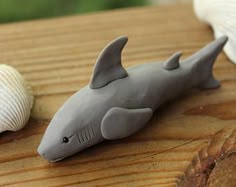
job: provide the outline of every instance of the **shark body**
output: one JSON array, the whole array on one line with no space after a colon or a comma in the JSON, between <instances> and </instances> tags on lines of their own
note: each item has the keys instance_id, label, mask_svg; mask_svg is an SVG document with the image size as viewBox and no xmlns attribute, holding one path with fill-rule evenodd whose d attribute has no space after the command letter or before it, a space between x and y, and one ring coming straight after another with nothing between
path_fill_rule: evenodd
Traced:
<instances>
[{"instance_id":1,"label":"shark body","mask_svg":"<svg viewBox=\"0 0 236 187\"><path fill-rule=\"evenodd\" d=\"M144 127L151 118L155 110L164 103L178 96L187 90L193 88L198 88L202 89L209 88L216 88L220 85L218 81L214 79L212 72L213 64L227 41L227 37L222 37L212 42L191 56L180 63L179 59L182 53L176 53L166 61L162 63L149 63L132 67L125 70L121 63L121 53L123 48L127 42L127 37L119 37L106 46L99 56L95 65L94 72L89 85L83 88L69 98L57 112L50 123L44 135L38 150L39 154L51 161L55 162L74 154L105 140L113 140L128 137Z\"/></svg>"}]
</instances>

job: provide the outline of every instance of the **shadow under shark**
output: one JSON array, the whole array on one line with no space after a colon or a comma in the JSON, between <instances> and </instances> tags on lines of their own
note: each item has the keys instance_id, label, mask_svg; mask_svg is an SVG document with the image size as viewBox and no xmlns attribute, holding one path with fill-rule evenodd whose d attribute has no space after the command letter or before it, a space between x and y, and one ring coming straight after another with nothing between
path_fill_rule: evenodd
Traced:
<instances>
[{"instance_id":1,"label":"shadow under shark","mask_svg":"<svg viewBox=\"0 0 236 187\"><path fill-rule=\"evenodd\" d=\"M219 87L219 82L214 79L212 72L213 64L227 41L227 37L222 37L212 42L202 49L180 63L179 61L181 53L176 53L166 61L162 63L150 63L129 68L126 71L121 64L121 52L128 40L126 36L122 36L113 41L104 48L97 60L91 80L89 85L80 90L67 100L57 112L50 123L38 148L38 153L48 160L54 162L76 153L105 140L113 140L128 137L144 127L151 118L155 110L165 102L174 98L189 89L194 88L205 89Z\"/></svg>"}]
</instances>

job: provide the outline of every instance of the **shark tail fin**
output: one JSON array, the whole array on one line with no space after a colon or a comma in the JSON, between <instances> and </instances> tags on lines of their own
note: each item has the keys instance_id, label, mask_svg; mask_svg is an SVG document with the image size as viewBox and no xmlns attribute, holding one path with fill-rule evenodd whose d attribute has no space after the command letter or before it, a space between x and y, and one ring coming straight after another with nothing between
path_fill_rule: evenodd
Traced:
<instances>
[{"instance_id":1,"label":"shark tail fin","mask_svg":"<svg viewBox=\"0 0 236 187\"><path fill-rule=\"evenodd\" d=\"M197 87L201 88L202 89L207 89L216 88L220 86L220 82L216 80L213 75L213 66L216 60L216 59L222 50L228 39L228 37L227 36L223 36L219 38L208 44L208 45L201 49L186 60L190 64L191 64L192 73L194 74L193 77L193 84Z\"/></svg>"}]
</instances>

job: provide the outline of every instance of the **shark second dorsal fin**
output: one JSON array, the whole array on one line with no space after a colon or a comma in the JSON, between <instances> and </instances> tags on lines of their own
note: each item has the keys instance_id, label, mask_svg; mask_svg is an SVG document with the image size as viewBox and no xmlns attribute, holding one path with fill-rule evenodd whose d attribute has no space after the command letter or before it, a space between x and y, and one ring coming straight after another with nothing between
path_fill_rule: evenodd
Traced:
<instances>
[{"instance_id":1,"label":"shark second dorsal fin","mask_svg":"<svg viewBox=\"0 0 236 187\"><path fill-rule=\"evenodd\" d=\"M90 88L95 89L97 89L105 86L111 82L117 79L120 79L128 76L127 72L126 71L123 67L121 63L121 56L122 50L129 39L125 36L121 36L110 43L103 49L98 58L95 65L92 77L90 83Z\"/></svg>"},{"instance_id":2,"label":"shark second dorsal fin","mask_svg":"<svg viewBox=\"0 0 236 187\"><path fill-rule=\"evenodd\" d=\"M170 57L167 61L163 63L163 68L167 70L172 70L177 69L180 65L179 60L182 54L181 52L178 52L176 53Z\"/></svg>"}]
</instances>

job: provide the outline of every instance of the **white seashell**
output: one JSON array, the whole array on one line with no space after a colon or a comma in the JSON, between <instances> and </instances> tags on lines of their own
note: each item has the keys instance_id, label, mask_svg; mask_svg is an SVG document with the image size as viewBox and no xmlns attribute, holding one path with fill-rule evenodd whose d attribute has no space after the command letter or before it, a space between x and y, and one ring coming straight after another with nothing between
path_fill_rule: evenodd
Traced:
<instances>
[{"instance_id":1,"label":"white seashell","mask_svg":"<svg viewBox=\"0 0 236 187\"><path fill-rule=\"evenodd\" d=\"M33 103L33 98L32 93L30 88L26 83L22 76L21 76L19 72L12 67L5 65L0 64L0 133L4 131L16 131L22 129L26 124L30 116L31 110Z\"/></svg>"},{"instance_id":2,"label":"white seashell","mask_svg":"<svg viewBox=\"0 0 236 187\"><path fill-rule=\"evenodd\" d=\"M228 36L229 40L226 45L224 49L225 52L229 59L236 64L236 0L194 0L194 10L197 16L200 20L209 24L213 28L214 32L215 38L218 38L224 35Z\"/></svg>"}]
</instances>

